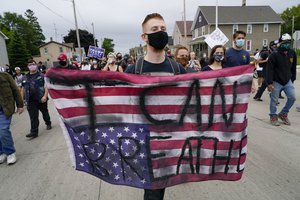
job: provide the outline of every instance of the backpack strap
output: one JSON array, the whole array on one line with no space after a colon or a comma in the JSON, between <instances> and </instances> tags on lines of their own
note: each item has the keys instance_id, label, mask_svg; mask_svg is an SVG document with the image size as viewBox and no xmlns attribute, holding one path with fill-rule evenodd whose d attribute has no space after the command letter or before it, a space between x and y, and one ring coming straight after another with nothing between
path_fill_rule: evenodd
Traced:
<instances>
[{"instance_id":1,"label":"backpack strap","mask_svg":"<svg viewBox=\"0 0 300 200\"><path fill-rule=\"evenodd\" d=\"M135 74L142 74L142 70L144 61L144 57L140 57L136 63L135 66Z\"/></svg>"},{"instance_id":2,"label":"backpack strap","mask_svg":"<svg viewBox=\"0 0 300 200\"><path fill-rule=\"evenodd\" d=\"M170 64L173 70L174 74L175 75L181 74L180 73L180 69L179 64L172 59L170 59L170 58L166 56L166 57Z\"/></svg>"}]
</instances>

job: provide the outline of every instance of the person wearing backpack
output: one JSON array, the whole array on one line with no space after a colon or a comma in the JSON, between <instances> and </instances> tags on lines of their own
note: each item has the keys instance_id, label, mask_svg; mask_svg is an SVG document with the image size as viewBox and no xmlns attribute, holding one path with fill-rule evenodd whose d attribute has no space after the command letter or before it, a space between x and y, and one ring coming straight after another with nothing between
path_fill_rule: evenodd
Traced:
<instances>
[{"instance_id":1,"label":"person wearing backpack","mask_svg":"<svg viewBox=\"0 0 300 200\"><path fill-rule=\"evenodd\" d=\"M133 65L128 66L125 73L151 75L172 75L183 74L187 71L179 64L165 55L164 49L168 42L168 35L166 31L166 24L163 18L159 13L153 13L146 16L142 24L142 28L143 32L141 36L143 40L147 45L146 49L147 53L144 57L141 58ZM149 189L145 189L144 196L144 200L163 200L165 191L165 188L153 190Z\"/></svg>"}]
</instances>

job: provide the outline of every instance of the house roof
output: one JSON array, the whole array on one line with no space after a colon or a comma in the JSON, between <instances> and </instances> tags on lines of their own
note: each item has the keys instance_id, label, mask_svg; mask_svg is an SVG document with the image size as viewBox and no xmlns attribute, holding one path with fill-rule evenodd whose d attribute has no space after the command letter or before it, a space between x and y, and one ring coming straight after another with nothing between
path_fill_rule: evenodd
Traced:
<instances>
[{"instance_id":1,"label":"house roof","mask_svg":"<svg viewBox=\"0 0 300 200\"><path fill-rule=\"evenodd\" d=\"M9 39L4 33L0 31L0 35L6 40Z\"/></svg>"},{"instance_id":2,"label":"house roof","mask_svg":"<svg viewBox=\"0 0 300 200\"><path fill-rule=\"evenodd\" d=\"M191 36L192 34L191 27L193 23L193 21L186 21L186 26L187 30L186 28L187 32L187 36ZM184 21L176 21L176 25L177 25L182 36L183 34L184 36Z\"/></svg>"},{"instance_id":3,"label":"house roof","mask_svg":"<svg viewBox=\"0 0 300 200\"><path fill-rule=\"evenodd\" d=\"M54 41L50 41L44 44L39 47L40 48L49 44L52 43L56 44L60 46L64 46L70 48L74 48L73 45L73 43L61 43Z\"/></svg>"},{"instance_id":4,"label":"house roof","mask_svg":"<svg viewBox=\"0 0 300 200\"><path fill-rule=\"evenodd\" d=\"M283 21L277 13L269 6L218 6L218 24L251 24L272 23L283 23ZM206 20L208 24L215 24L216 14L216 6L199 6L191 29L195 29L195 20L197 20L200 12L201 11Z\"/></svg>"}]
</instances>

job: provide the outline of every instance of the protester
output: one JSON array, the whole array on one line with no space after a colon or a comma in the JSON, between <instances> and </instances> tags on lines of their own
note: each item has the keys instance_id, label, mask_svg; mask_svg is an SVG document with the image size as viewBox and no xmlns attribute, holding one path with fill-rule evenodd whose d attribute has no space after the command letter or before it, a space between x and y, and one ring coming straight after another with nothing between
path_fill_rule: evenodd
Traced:
<instances>
[{"instance_id":1,"label":"protester","mask_svg":"<svg viewBox=\"0 0 300 200\"><path fill-rule=\"evenodd\" d=\"M46 73L46 69L47 69L45 65L42 65L44 64L40 61L38 64L38 69L41 73L45 74Z\"/></svg>"},{"instance_id":2,"label":"protester","mask_svg":"<svg viewBox=\"0 0 300 200\"><path fill-rule=\"evenodd\" d=\"M267 84L265 80L266 75L266 71L268 58L270 53L267 47L265 46L264 45L262 49L259 53L259 57L258 61L257 61L260 68L262 68L262 73L261 78L262 76L261 86L258 82L258 90L253 99L257 101L262 101L262 99L261 98L263 93L267 87ZM260 78L260 75L259 76Z\"/></svg>"},{"instance_id":3,"label":"protester","mask_svg":"<svg viewBox=\"0 0 300 200\"><path fill-rule=\"evenodd\" d=\"M91 68L91 70L101 70L101 69L97 61L98 60L93 60Z\"/></svg>"},{"instance_id":4,"label":"protester","mask_svg":"<svg viewBox=\"0 0 300 200\"><path fill-rule=\"evenodd\" d=\"M200 66L200 67L208 65L208 58L206 53L202 53L200 57L200 62L199 60Z\"/></svg>"},{"instance_id":5,"label":"protester","mask_svg":"<svg viewBox=\"0 0 300 200\"><path fill-rule=\"evenodd\" d=\"M14 164L17 160L15 153L16 152L12 135L10 129L11 122L12 116L15 111L15 103L17 107L17 111L20 115L24 111L23 104L23 100L20 94L20 92L16 84L13 79L9 74L4 72L0 72L0 129L0 165L6 161L8 165Z\"/></svg>"},{"instance_id":6,"label":"protester","mask_svg":"<svg viewBox=\"0 0 300 200\"><path fill-rule=\"evenodd\" d=\"M146 16L142 24L142 28L143 32L141 36L142 36L143 41L147 44L146 48L147 53L145 57L140 58L135 65L128 66L126 73L136 74L159 75L173 75L186 73L185 69L177 63L172 59L168 58L165 54L164 49L168 42L168 35L166 31L166 25L164 20L162 16L158 13L154 13ZM163 200L165 191L165 189L157 189L155 190L145 189L144 196L144 200Z\"/></svg>"},{"instance_id":7,"label":"protester","mask_svg":"<svg viewBox=\"0 0 300 200\"><path fill-rule=\"evenodd\" d=\"M278 119L279 117L283 122L284 124L288 125L292 124L288 118L288 114L290 109L293 105L296 99L295 94L295 89L293 83L296 79L296 69L297 57L295 51L291 47L291 36L286 33L280 36L279 42L279 46L276 51L272 52L268 59L267 66L266 81L268 85L268 91L272 93L270 93L270 121L272 125L276 126L280 126ZM282 109L278 115L276 106L279 96L279 94L282 88L287 97L287 101L285 105Z\"/></svg>"},{"instance_id":8,"label":"protester","mask_svg":"<svg viewBox=\"0 0 300 200\"><path fill-rule=\"evenodd\" d=\"M106 66L101 70L106 71L110 71L123 72L123 68L119 65L117 65L118 63L116 61L116 57L113 53L109 53L107 56L107 62Z\"/></svg>"},{"instance_id":9,"label":"protester","mask_svg":"<svg viewBox=\"0 0 300 200\"><path fill-rule=\"evenodd\" d=\"M47 100L48 102L48 90L45 84L44 75L38 71L38 69L35 61L31 59L28 61L28 65L29 73L25 75L23 82L23 94L25 94L25 98L27 105L27 109L29 114L31 125L30 133L25 136L29 138L34 138L38 137L39 119L39 111L41 111L47 128L45 129L49 130L52 128L49 114Z\"/></svg>"},{"instance_id":10,"label":"protester","mask_svg":"<svg viewBox=\"0 0 300 200\"><path fill-rule=\"evenodd\" d=\"M183 46L179 47L175 50L175 61L181 64L185 69L188 73L194 72L198 72L197 71L190 67L189 66L189 53L187 48Z\"/></svg>"},{"instance_id":11,"label":"protester","mask_svg":"<svg viewBox=\"0 0 300 200\"><path fill-rule=\"evenodd\" d=\"M226 64L223 66L224 68L238 66L250 64L250 55L247 51L243 49L243 47L245 44L246 33L244 31L238 30L233 35L233 46L226 51L225 56ZM251 92L254 93L256 90L255 83L253 79L252 84Z\"/></svg>"},{"instance_id":12,"label":"protester","mask_svg":"<svg viewBox=\"0 0 300 200\"><path fill-rule=\"evenodd\" d=\"M70 65L68 63L67 55L63 53L61 53L58 58L59 62L59 66L57 66L57 68L66 69L76 70L79 68L74 67L76 66Z\"/></svg>"},{"instance_id":13,"label":"protester","mask_svg":"<svg viewBox=\"0 0 300 200\"><path fill-rule=\"evenodd\" d=\"M208 71L222 69L226 61L224 56L226 51L225 47L222 45L217 45L212 48L209 59L209 64L205 66L202 67L201 71Z\"/></svg>"},{"instance_id":14,"label":"protester","mask_svg":"<svg viewBox=\"0 0 300 200\"><path fill-rule=\"evenodd\" d=\"M87 61L83 61L81 65L81 70L91 70L91 66Z\"/></svg>"},{"instance_id":15,"label":"protester","mask_svg":"<svg viewBox=\"0 0 300 200\"><path fill-rule=\"evenodd\" d=\"M105 58L104 56L101 60L100 66L101 70L106 66L107 62L106 56Z\"/></svg>"},{"instance_id":16,"label":"protester","mask_svg":"<svg viewBox=\"0 0 300 200\"><path fill-rule=\"evenodd\" d=\"M201 66L199 61L196 59L195 52L190 52L190 60L188 66L189 64L189 67L195 70L199 71L201 70Z\"/></svg>"},{"instance_id":17,"label":"protester","mask_svg":"<svg viewBox=\"0 0 300 200\"><path fill-rule=\"evenodd\" d=\"M21 72L21 71L20 67L15 67L15 73L16 71L15 80L16 84L19 89L20 93L22 88L23 74Z\"/></svg>"}]
</instances>

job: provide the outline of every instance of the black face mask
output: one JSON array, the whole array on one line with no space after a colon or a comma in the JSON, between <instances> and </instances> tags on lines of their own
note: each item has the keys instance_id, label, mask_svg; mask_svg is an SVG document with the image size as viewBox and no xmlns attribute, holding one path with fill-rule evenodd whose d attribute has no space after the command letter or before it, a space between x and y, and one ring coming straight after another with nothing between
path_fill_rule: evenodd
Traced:
<instances>
[{"instance_id":1,"label":"black face mask","mask_svg":"<svg viewBox=\"0 0 300 200\"><path fill-rule=\"evenodd\" d=\"M119 60L122 60L122 56L117 56L118 61Z\"/></svg>"},{"instance_id":2,"label":"black face mask","mask_svg":"<svg viewBox=\"0 0 300 200\"><path fill-rule=\"evenodd\" d=\"M65 61L59 61L59 63L62 67L63 66L67 65L67 62Z\"/></svg>"},{"instance_id":3,"label":"black face mask","mask_svg":"<svg viewBox=\"0 0 300 200\"><path fill-rule=\"evenodd\" d=\"M167 45L168 41L168 36L167 32L161 31L153 33L149 34L146 35L148 35L149 45L156 49L160 50L165 49L163 48Z\"/></svg>"}]
</instances>

